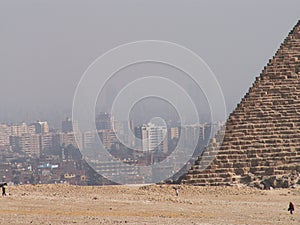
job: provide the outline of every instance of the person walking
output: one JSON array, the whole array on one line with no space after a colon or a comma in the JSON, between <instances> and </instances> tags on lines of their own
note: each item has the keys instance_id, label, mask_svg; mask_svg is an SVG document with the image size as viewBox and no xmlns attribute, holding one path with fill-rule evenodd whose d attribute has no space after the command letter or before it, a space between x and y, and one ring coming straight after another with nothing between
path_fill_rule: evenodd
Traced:
<instances>
[{"instance_id":1,"label":"person walking","mask_svg":"<svg viewBox=\"0 0 300 225\"><path fill-rule=\"evenodd\" d=\"M290 211L290 214L293 214L294 208L294 206L292 202L290 202L289 205L288 211Z\"/></svg>"},{"instance_id":2,"label":"person walking","mask_svg":"<svg viewBox=\"0 0 300 225\"><path fill-rule=\"evenodd\" d=\"M2 185L1 183L2 192L2 196L6 196L6 190L5 185L6 187L7 183L3 183Z\"/></svg>"}]
</instances>

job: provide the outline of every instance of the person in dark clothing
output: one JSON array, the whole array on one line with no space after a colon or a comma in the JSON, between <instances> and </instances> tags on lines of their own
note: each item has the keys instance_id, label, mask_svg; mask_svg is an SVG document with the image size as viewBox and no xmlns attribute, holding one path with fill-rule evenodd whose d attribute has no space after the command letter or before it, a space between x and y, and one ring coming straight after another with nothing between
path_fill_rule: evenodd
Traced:
<instances>
[{"instance_id":1,"label":"person in dark clothing","mask_svg":"<svg viewBox=\"0 0 300 225\"><path fill-rule=\"evenodd\" d=\"M2 187L2 196L6 196L6 190L5 186L7 186L7 183L3 183L1 184L0 185L1 189Z\"/></svg>"},{"instance_id":2,"label":"person in dark clothing","mask_svg":"<svg viewBox=\"0 0 300 225\"><path fill-rule=\"evenodd\" d=\"M294 208L294 206L292 202L290 202L289 205L288 211L290 211L290 214L293 214Z\"/></svg>"},{"instance_id":3,"label":"person in dark clothing","mask_svg":"<svg viewBox=\"0 0 300 225\"><path fill-rule=\"evenodd\" d=\"M2 187L2 196L6 196L6 190L4 184Z\"/></svg>"}]
</instances>

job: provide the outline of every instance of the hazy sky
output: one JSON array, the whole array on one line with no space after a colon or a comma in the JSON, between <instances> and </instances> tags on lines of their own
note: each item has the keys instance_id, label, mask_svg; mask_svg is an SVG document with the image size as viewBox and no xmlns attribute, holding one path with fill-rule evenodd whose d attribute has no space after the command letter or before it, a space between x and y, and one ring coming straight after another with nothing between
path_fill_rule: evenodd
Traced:
<instances>
[{"instance_id":1,"label":"hazy sky","mask_svg":"<svg viewBox=\"0 0 300 225\"><path fill-rule=\"evenodd\" d=\"M6 0L0 0L0 122L9 120L14 121L37 119L48 119L55 122L66 116L71 109L74 92L77 84L84 71L96 58L112 48L125 43L139 40L152 39L171 41L187 47L195 52L206 61L217 77L224 93L228 112L232 111L258 75L300 17L300 0L255 0L243 1L239 0L175 1L133 1L125 0L121 1L61 0Z\"/></svg>"}]
</instances>

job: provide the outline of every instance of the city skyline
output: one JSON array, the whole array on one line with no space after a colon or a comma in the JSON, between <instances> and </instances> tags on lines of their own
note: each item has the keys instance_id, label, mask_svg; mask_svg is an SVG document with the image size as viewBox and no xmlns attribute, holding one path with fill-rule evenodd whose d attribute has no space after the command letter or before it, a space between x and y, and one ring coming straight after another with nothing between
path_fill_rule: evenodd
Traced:
<instances>
[{"instance_id":1,"label":"city skyline","mask_svg":"<svg viewBox=\"0 0 300 225\"><path fill-rule=\"evenodd\" d=\"M126 140L128 141L128 137L125 138L121 135L128 135L127 132L133 132L134 136L142 141L147 136L152 132L154 132L156 136L156 132L160 132L159 137L157 136L157 145L164 140L167 134L171 139L180 137L180 130L186 127L201 126L209 125L211 123L195 123L182 126L178 121L164 121L159 118L155 118L151 121L143 123L137 123L133 120L127 121L121 121L115 120L113 116L106 112L102 112L97 115L95 122L95 130L81 131L78 127L78 123L67 116L61 123L59 128L55 128L50 125L47 120L43 121L38 120L28 123L24 122L14 123L0 123L0 134L7 133L8 136L18 137L27 134L33 135L37 134L62 133L69 133L80 132L83 136L86 134L92 136L93 132L111 131L118 134L119 136L114 135L114 139L119 142ZM4 146L9 144L9 138L5 139L3 135L0 135L0 145ZM225 121L221 121L215 124L220 127ZM85 144L83 142L80 148L84 148ZM194 134L191 136L195 135L203 139L204 137ZM71 142L75 143L75 139L73 137ZM154 149L153 147L149 147L150 151ZM142 145L142 143L135 143L138 145ZM188 136L185 138L194 138ZM214 132L218 131L214 128Z\"/></svg>"},{"instance_id":2,"label":"city skyline","mask_svg":"<svg viewBox=\"0 0 300 225\"><path fill-rule=\"evenodd\" d=\"M219 129L221 124L192 124L182 126L174 122L166 123L157 118L145 124L138 124L134 125L134 121L117 121L111 114L104 112L96 116L95 130L80 132L76 122L67 117L61 122L61 129L52 129L46 121L38 121L27 124L24 122L16 124L0 123L0 171L2 171L2 180L13 184L32 183L47 183L66 182L74 184L93 184L110 182L123 183L147 183L162 179L163 176L169 176L169 170L183 172L182 166L186 164L183 155L188 155L190 163L204 149L212 135ZM157 173L158 169L155 165L164 161L171 161L170 165L160 168L165 172ZM111 158L104 157L103 147L109 153ZM184 151L191 148L190 156ZM97 138L102 142L101 146L97 145ZM95 178L95 172L101 177ZM129 133L134 134L132 138Z\"/></svg>"}]
</instances>

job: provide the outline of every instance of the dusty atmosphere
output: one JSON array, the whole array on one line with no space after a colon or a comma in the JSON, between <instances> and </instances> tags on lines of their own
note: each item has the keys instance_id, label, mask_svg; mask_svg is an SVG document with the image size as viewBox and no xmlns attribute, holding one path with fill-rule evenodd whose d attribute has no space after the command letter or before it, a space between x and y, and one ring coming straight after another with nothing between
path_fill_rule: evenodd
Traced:
<instances>
[{"instance_id":1,"label":"dusty atmosphere","mask_svg":"<svg viewBox=\"0 0 300 225\"><path fill-rule=\"evenodd\" d=\"M96 187L59 184L60 185L33 185L11 186L7 188L8 195L1 198L0 220L1 224L300 224L300 189L279 189L267 191L244 187L209 187L179 186L179 196L176 197L175 186L158 185L140 186L108 186ZM295 204L295 213L291 216L287 210L290 201Z\"/></svg>"}]
</instances>

